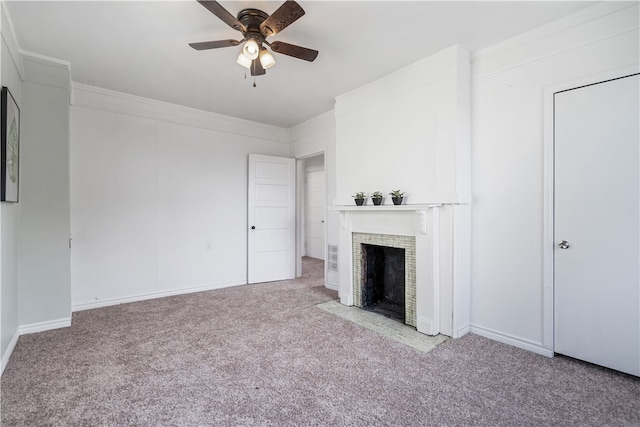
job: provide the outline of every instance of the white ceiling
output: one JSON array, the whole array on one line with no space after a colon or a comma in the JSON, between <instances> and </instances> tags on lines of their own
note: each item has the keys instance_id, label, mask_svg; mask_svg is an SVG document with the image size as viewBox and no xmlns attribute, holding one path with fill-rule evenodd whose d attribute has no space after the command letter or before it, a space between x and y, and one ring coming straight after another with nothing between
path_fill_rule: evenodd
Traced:
<instances>
[{"instance_id":1,"label":"white ceiling","mask_svg":"<svg viewBox=\"0 0 640 427\"><path fill-rule=\"evenodd\" d=\"M319 57L312 63L276 54L277 65L256 79L257 87L253 89L251 76L244 77L244 69L235 63L240 46L204 51L193 51L187 43L231 38L240 40L241 34L229 27L194 0L178 1L7 1L6 6L21 49L70 62L73 81L277 126L290 127L333 108L334 98L457 43L473 52L590 6L595 2L568 1L500 2L414 1L298 1L307 14L270 40L278 40L319 50ZM225 1L220 3L234 16L243 8L254 7L271 14L283 2L255 1Z\"/></svg>"}]
</instances>

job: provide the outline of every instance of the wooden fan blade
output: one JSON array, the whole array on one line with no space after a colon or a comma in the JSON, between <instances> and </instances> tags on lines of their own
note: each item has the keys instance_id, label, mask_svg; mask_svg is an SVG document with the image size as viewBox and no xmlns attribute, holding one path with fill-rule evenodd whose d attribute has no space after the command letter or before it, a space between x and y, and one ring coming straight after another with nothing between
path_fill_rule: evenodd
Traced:
<instances>
[{"instance_id":1,"label":"wooden fan blade","mask_svg":"<svg viewBox=\"0 0 640 427\"><path fill-rule=\"evenodd\" d=\"M250 69L252 77L253 76L257 76L266 74L266 70L263 67L259 60L260 59L256 59L252 61L252 64Z\"/></svg>"},{"instance_id":2,"label":"wooden fan blade","mask_svg":"<svg viewBox=\"0 0 640 427\"><path fill-rule=\"evenodd\" d=\"M284 3L272 14L264 21L260 25L260 29L265 36L273 36L275 35L287 27L292 23L304 15L305 13L301 6L294 1L289 0Z\"/></svg>"},{"instance_id":3,"label":"wooden fan blade","mask_svg":"<svg viewBox=\"0 0 640 427\"><path fill-rule=\"evenodd\" d=\"M235 17L230 13L221 5L217 1L207 0L197 0L198 2L221 20L231 27L235 29L244 33L247 30L244 24L243 24Z\"/></svg>"},{"instance_id":4,"label":"wooden fan blade","mask_svg":"<svg viewBox=\"0 0 640 427\"><path fill-rule=\"evenodd\" d=\"M283 42L275 41L270 46L273 51L274 52L290 56L312 62L315 60L319 52L316 50L306 48L290 44Z\"/></svg>"},{"instance_id":5,"label":"wooden fan blade","mask_svg":"<svg viewBox=\"0 0 640 427\"><path fill-rule=\"evenodd\" d=\"M230 40L223 40L202 42L190 43L189 44L193 49L198 50L203 50L219 48L235 46L239 45L242 42L235 40L228 39Z\"/></svg>"}]
</instances>

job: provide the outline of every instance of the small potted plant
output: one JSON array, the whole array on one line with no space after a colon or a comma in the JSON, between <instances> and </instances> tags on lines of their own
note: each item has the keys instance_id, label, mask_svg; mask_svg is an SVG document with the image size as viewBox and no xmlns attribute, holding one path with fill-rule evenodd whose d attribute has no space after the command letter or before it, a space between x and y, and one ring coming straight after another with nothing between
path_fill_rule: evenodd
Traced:
<instances>
[{"instance_id":1,"label":"small potted plant","mask_svg":"<svg viewBox=\"0 0 640 427\"><path fill-rule=\"evenodd\" d=\"M358 192L352 197L354 197L356 205L361 206L365 204L366 198L367 197L365 193L363 192Z\"/></svg>"},{"instance_id":2,"label":"small potted plant","mask_svg":"<svg viewBox=\"0 0 640 427\"><path fill-rule=\"evenodd\" d=\"M373 202L374 205L381 205L381 204L383 200L383 195L381 192L377 191L376 191L372 193L371 198Z\"/></svg>"},{"instance_id":3,"label":"small potted plant","mask_svg":"<svg viewBox=\"0 0 640 427\"><path fill-rule=\"evenodd\" d=\"M405 193L399 190L394 190L389 193L392 197L392 202L393 200L394 205L401 205L403 200L403 196Z\"/></svg>"}]
</instances>

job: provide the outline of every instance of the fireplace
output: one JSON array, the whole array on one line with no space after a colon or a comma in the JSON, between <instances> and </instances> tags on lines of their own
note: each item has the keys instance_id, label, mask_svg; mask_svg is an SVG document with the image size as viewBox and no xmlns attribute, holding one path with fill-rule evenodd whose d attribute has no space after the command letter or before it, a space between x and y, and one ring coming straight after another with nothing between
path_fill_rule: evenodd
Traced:
<instances>
[{"instance_id":1,"label":"fireplace","mask_svg":"<svg viewBox=\"0 0 640 427\"><path fill-rule=\"evenodd\" d=\"M468 245L464 238L468 229L468 206L436 204L420 205L392 205L370 206L341 205L334 208L340 213L339 297L342 305L362 307L363 284L367 275L363 267L363 245L370 245L404 249L404 322L421 332L430 335L441 333L456 338L469 332L469 311L470 294L468 286ZM459 308L455 314L454 305Z\"/></svg>"},{"instance_id":2,"label":"fireplace","mask_svg":"<svg viewBox=\"0 0 640 427\"><path fill-rule=\"evenodd\" d=\"M405 323L405 250L401 248L363 244L362 251L362 277L361 304L364 309L378 313Z\"/></svg>"},{"instance_id":3,"label":"fireplace","mask_svg":"<svg viewBox=\"0 0 640 427\"><path fill-rule=\"evenodd\" d=\"M355 306L382 314L412 326L416 326L416 253L415 237L409 236L362 233L353 233L352 239L353 249L353 271L354 275L353 302Z\"/></svg>"}]
</instances>

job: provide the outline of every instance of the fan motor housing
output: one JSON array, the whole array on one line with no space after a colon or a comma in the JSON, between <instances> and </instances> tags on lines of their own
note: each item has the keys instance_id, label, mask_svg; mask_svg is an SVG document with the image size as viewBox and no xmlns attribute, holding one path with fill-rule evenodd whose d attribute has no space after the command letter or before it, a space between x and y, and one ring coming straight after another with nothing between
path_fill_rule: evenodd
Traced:
<instances>
[{"instance_id":1,"label":"fan motor housing","mask_svg":"<svg viewBox=\"0 0 640 427\"><path fill-rule=\"evenodd\" d=\"M249 8L241 10L238 14L237 18L247 29L247 33L257 33L261 34L260 24L266 20L269 16L268 14L258 9Z\"/></svg>"}]
</instances>

